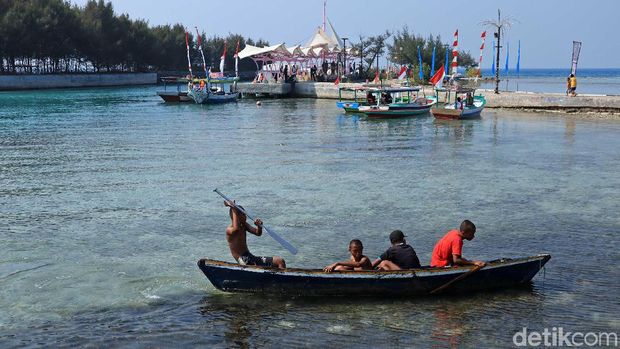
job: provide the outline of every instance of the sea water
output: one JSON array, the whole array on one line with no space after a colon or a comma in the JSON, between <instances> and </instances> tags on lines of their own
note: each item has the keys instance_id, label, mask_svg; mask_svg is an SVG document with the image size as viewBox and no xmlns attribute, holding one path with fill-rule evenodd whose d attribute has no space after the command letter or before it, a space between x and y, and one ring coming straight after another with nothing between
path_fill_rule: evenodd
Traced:
<instances>
[{"instance_id":1,"label":"sea water","mask_svg":"<svg viewBox=\"0 0 620 349\"><path fill-rule=\"evenodd\" d=\"M0 93L0 347L114 346L163 347L200 346L219 347L330 346L507 347L517 331L561 327L568 331L620 332L618 316L620 220L620 120L596 115L524 113L508 110L486 109L478 121L438 121L429 116L392 120L372 120L343 114L331 100L297 99L264 100L260 108L250 99L227 105L163 104L155 94L156 87L57 90ZM349 239L362 239L365 254L373 260L389 246L388 235L393 229L403 230L423 263L428 264L435 241L466 218L478 225L476 240L464 242L465 258L492 259L550 253L553 258L528 288L426 298L283 298L276 295L225 294L215 289L196 266L196 260L205 257L233 262L224 236L229 214L215 188L235 199L300 250L294 257L267 235L247 238L252 252L258 255L282 255L292 267L320 268L334 261L346 259Z\"/></svg>"}]
</instances>

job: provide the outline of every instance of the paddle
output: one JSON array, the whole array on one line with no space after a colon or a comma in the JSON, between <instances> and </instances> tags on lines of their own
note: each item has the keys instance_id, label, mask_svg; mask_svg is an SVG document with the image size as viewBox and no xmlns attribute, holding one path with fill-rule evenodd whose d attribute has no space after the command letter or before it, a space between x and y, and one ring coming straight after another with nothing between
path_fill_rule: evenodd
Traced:
<instances>
[{"instance_id":1,"label":"paddle","mask_svg":"<svg viewBox=\"0 0 620 349\"><path fill-rule=\"evenodd\" d=\"M262 223L262 228L274 239L278 242L290 252L294 255L299 251L292 245ZM249 219L253 221L255 220L247 211L235 204L233 200L232 200L227 197L216 188L214 191L231 204L238 210L244 213Z\"/></svg>"},{"instance_id":2,"label":"paddle","mask_svg":"<svg viewBox=\"0 0 620 349\"><path fill-rule=\"evenodd\" d=\"M463 279L483 268L485 266L475 266L474 268L463 274L462 274L446 283L443 285L438 287L430 292L430 294L434 294L442 291L458 281Z\"/></svg>"}]
</instances>

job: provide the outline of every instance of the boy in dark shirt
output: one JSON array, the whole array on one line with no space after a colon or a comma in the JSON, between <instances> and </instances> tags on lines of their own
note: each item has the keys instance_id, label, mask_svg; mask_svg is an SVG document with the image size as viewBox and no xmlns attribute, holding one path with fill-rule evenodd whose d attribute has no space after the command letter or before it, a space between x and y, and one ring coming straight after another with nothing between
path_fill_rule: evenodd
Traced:
<instances>
[{"instance_id":1,"label":"boy in dark shirt","mask_svg":"<svg viewBox=\"0 0 620 349\"><path fill-rule=\"evenodd\" d=\"M396 270L420 268L420 262L414 250L410 245L406 244L405 237L402 231L396 230L389 234L392 246L385 251L378 259L374 261L372 267L381 270Z\"/></svg>"}]
</instances>

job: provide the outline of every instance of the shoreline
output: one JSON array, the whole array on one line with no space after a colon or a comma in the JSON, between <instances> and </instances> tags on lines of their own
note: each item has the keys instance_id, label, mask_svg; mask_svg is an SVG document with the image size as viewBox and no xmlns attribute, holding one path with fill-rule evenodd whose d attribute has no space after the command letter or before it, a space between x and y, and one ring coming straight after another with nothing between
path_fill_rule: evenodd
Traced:
<instances>
[{"instance_id":1,"label":"shoreline","mask_svg":"<svg viewBox=\"0 0 620 349\"><path fill-rule=\"evenodd\" d=\"M157 83L157 73L90 73L88 74L56 74L34 75L0 75L0 91L44 90L45 89L70 88L95 87L128 86L149 85Z\"/></svg>"}]
</instances>

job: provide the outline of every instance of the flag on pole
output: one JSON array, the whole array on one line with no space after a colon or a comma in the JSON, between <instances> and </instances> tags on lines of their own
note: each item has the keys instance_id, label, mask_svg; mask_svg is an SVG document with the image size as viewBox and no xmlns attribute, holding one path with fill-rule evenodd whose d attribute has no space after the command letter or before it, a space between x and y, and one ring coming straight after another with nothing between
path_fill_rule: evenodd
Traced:
<instances>
[{"instance_id":1,"label":"flag on pole","mask_svg":"<svg viewBox=\"0 0 620 349\"><path fill-rule=\"evenodd\" d=\"M432 60L431 67L431 71L430 75L433 76L435 72L435 60L436 50L436 46L433 47Z\"/></svg>"},{"instance_id":2,"label":"flag on pole","mask_svg":"<svg viewBox=\"0 0 620 349\"><path fill-rule=\"evenodd\" d=\"M189 34L186 30L185 35L185 37L187 52L188 66L190 78L191 79L193 80L193 75L191 65L190 53L189 42Z\"/></svg>"},{"instance_id":3,"label":"flag on pole","mask_svg":"<svg viewBox=\"0 0 620 349\"><path fill-rule=\"evenodd\" d=\"M445 61L444 65L444 69L445 71L448 66L449 68L449 52L447 44L446 46Z\"/></svg>"},{"instance_id":4,"label":"flag on pole","mask_svg":"<svg viewBox=\"0 0 620 349\"><path fill-rule=\"evenodd\" d=\"M204 53L202 47L202 43L201 36L198 31L197 27L195 27L197 35L198 47L199 50L201 54L203 64L203 68L205 72L206 79L210 79L209 78L207 70L206 61L204 55Z\"/></svg>"},{"instance_id":5,"label":"flag on pole","mask_svg":"<svg viewBox=\"0 0 620 349\"><path fill-rule=\"evenodd\" d=\"M377 69L373 82L376 83L380 83L379 71Z\"/></svg>"},{"instance_id":6,"label":"flag on pole","mask_svg":"<svg viewBox=\"0 0 620 349\"><path fill-rule=\"evenodd\" d=\"M406 79L407 75L407 68L404 66L402 66L399 73L398 74L398 78L399 80L403 80Z\"/></svg>"},{"instance_id":7,"label":"flag on pole","mask_svg":"<svg viewBox=\"0 0 620 349\"><path fill-rule=\"evenodd\" d=\"M227 44L225 40L224 45L224 49L221 57L220 66L220 71L223 77L224 70L225 66L225 60L227 48Z\"/></svg>"},{"instance_id":8,"label":"flag on pole","mask_svg":"<svg viewBox=\"0 0 620 349\"><path fill-rule=\"evenodd\" d=\"M433 75L429 81L432 84L436 87L441 87L445 76L445 71L443 63L434 75Z\"/></svg>"},{"instance_id":9,"label":"flag on pole","mask_svg":"<svg viewBox=\"0 0 620 349\"><path fill-rule=\"evenodd\" d=\"M574 41L573 42L573 50L571 68L571 74L576 74L577 65L580 53L582 42Z\"/></svg>"},{"instance_id":10,"label":"flag on pole","mask_svg":"<svg viewBox=\"0 0 620 349\"><path fill-rule=\"evenodd\" d=\"M506 52L505 70L505 74L508 75L509 71L509 43L507 43Z\"/></svg>"},{"instance_id":11,"label":"flag on pole","mask_svg":"<svg viewBox=\"0 0 620 349\"><path fill-rule=\"evenodd\" d=\"M340 76L338 75L334 83L334 85L339 85L340 81Z\"/></svg>"},{"instance_id":12,"label":"flag on pole","mask_svg":"<svg viewBox=\"0 0 620 349\"><path fill-rule=\"evenodd\" d=\"M494 43L493 45L493 49L492 62L491 71L493 76L495 76L496 72L496 68L495 70L496 64L496 47Z\"/></svg>"},{"instance_id":13,"label":"flag on pole","mask_svg":"<svg viewBox=\"0 0 620 349\"><path fill-rule=\"evenodd\" d=\"M520 70L520 39L518 42L518 53L516 67L516 72L517 76L519 76Z\"/></svg>"},{"instance_id":14,"label":"flag on pole","mask_svg":"<svg viewBox=\"0 0 620 349\"><path fill-rule=\"evenodd\" d=\"M239 76L238 71L238 64L239 60L238 58L239 44L239 40L237 40L235 54L234 53L235 63L235 76L237 77Z\"/></svg>"},{"instance_id":15,"label":"flag on pole","mask_svg":"<svg viewBox=\"0 0 620 349\"><path fill-rule=\"evenodd\" d=\"M480 77L481 75L481 66L483 58L483 54L485 43L486 35L486 31L483 31L481 35L481 38L482 42L480 48L480 52L478 68L477 76Z\"/></svg>"},{"instance_id":16,"label":"flag on pole","mask_svg":"<svg viewBox=\"0 0 620 349\"><path fill-rule=\"evenodd\" d=\"M457 72L458 62L457 63L458 57L458 49L457 51L458 45L458 29L457 29L454 34L453 50L452 52L453 56L452 65L452 73L454 76Z\"/></svg>"},{"instance_id":17,"label":"flag on pole","mask_svg":"<svg viewBox=\"0 0 620 349\"><path fill-rule=\"evenodd\" d=\"M421 55L421 50L419 46L418 47L418 52L419 70L419 78L421 82L423 79L423 65Z\"/></svg>"}]
</instances>

